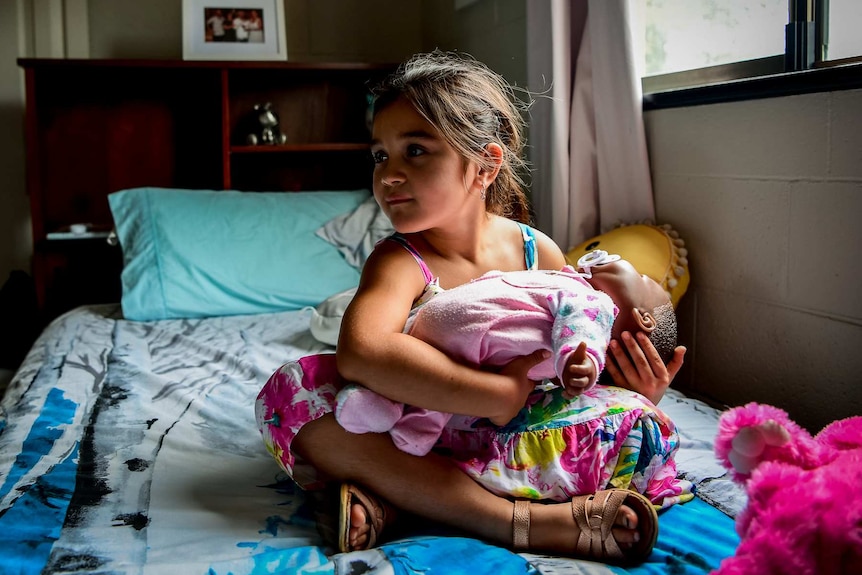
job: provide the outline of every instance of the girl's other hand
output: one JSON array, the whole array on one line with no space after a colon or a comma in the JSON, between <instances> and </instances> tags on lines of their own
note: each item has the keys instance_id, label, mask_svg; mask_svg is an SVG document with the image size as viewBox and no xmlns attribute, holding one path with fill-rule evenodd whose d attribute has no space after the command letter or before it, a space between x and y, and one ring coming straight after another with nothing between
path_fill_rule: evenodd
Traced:
<instances>
[{"instance_id":1,"label":"girl's other hand","mask_svg":"<svg viewBox=\"0 0 862 575\"><path fill-rule=\"evenodd\" d=\"M494 424L500 426L504 425L511 421L526 404L526 400L537 384L527 377L527 373L536 365L550 357L550 352L546 350L537 350L531 354L519 357L510 362L498 373L506 379L507 400L505 405L501 407L500 414L487 418Z\"/></svg>"},{"instance_id":2,"label":"girl's other hand","mask_svg":"<svg viewBox=\"0 0 862 575\"><path fill-rule=\"evenodd\" d=\"M658 404L673 379L682 367L686 349L683 345L676 347L671 360L666 366L646 334L638 332L634 338L630 332L621 333L622 345L616 340L611 340L609 359L606 363L606 368L617 386L626 388L642 394L654 404Z\"/></svg>"}]
</instances>

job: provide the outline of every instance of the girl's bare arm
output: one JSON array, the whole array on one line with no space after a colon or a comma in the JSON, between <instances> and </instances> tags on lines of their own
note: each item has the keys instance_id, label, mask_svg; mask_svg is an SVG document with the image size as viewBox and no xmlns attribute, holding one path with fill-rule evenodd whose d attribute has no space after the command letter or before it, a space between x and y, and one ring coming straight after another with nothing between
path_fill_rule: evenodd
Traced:
<instances>
[{"instance_id":1,"label":"girl's bare arm","mask_svg":"<svg viewBox=\"0 0 862 575\"><path fill-rule=\"evenodd\" d=\"M560 270L567 264L566 260L562 252L556 243L541 231L535 230L538 264L538 268L544 270Z\"/></svg>"},{"instance_id":2,"label":"girl's bare arm","mask_svg":"<svg viewBox=\"0 0 862 575\"><path fill-rule=\"evenodd\" d=\"M543 358L539 355L517 360L498 373L477 370L457 363L432 346L401 332L413 302L424 290L424 279L411 255L398 246L381 244L366 262L359 288L344 316L337 349L338 368L341 375L393 400L435 410L489 418L496 422L505 423L521 408L534 385L526 376L527 371Z\"/></svg>"}]
</instances>

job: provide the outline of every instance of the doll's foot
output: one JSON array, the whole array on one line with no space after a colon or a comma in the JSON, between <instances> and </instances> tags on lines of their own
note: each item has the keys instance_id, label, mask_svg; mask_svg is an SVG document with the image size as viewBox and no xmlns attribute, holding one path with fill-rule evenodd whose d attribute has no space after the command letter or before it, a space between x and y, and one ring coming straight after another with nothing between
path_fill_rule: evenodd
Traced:
<instances>
[{"instance_id":1,"label":"doll's foot","mask_svg":"<svg viewBox=\"0 0 862 575\"><path fill-rule=\"evenodd\" d=\"M440 436L442 430L451 417L451 414L412 407L407 407L399 420L390 431L390 435L395 445L402 451L419 456L426 455L433 447Z\"/></svg>"},{"instance_id":2,"label":"doll's foot","mask_svg":"<svg viewBox=\"0 0 862 575\"><path fill-rule=\"evenodd\" d=\"M353 433L381 433L389 431L401 417L404 409L403 404L392 401L366 388L353 384L348 384L338 393L335 414L336 419L344 429Z\"/></svg>"}]
</instances>

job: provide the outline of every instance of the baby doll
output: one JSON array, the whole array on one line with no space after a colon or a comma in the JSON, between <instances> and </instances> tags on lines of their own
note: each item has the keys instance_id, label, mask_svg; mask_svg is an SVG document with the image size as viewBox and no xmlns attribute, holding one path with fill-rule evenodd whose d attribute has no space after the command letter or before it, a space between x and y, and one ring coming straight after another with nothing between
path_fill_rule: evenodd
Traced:
<instances>
[{"instance_id":1,"label":"baby doll","mask_svg":"<svg viewBox=\"0 0 862 575\"><path fill-rule=\"evenodd\" d=\"M583 274L568 266L559 271L530 270L504 273L490 272L467 284L439 293L422 306L405 331L466 364L485 367L501 367L518 357L542 348L551 352L548 359L534 367L527 376L534 380L552 380L566 388L565 394L573 398L594 386L605 365L607 345L624 331L645 331L666 361L676 345L676 322L669 295L657 282L638 273L627 261L598 250L581 258L577 263ZM354 433L389 432L395 444L402 450L415 455L425 455L432 447L452 415L393 402L359 385L349 384L337 396L336 417L342 427Z\"/></svg>"}]
</instances>

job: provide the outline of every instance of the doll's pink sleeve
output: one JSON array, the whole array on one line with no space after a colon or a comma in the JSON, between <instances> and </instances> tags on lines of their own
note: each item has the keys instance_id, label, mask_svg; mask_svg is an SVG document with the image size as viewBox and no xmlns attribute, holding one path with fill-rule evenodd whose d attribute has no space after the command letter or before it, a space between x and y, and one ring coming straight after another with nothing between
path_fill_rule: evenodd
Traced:
<instances>
[{"instance_id":1,"label":"doll's pink sleeve","mask_svg":"<svg viewBox=\"0 0 862 575\"><path fill-rule=\"evenodd\" d=\"M593 290L559 290L548 295L549 310L554 318L552 330L552 354L556 376L561 377L568 358L583 341L587 347L587 356L595 363L597 376L604 370L607 354L607 350L611 337L611 330L618 309L605 293Z\"/></svg>"}]
</instances>

